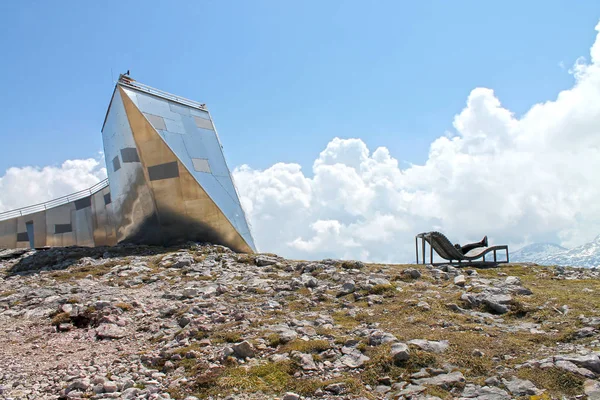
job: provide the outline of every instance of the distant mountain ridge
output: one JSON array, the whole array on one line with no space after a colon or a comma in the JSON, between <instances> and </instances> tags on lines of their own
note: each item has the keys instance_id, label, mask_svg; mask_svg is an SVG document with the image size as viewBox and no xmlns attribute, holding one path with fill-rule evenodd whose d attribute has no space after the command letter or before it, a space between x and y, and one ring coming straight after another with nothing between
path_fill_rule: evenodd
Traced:
<instances>
[{"instance_id":1,"label":"distant mountain ridge","mask_svg":"<svg viewBox=\"0 0 600 400\"><path fill-rule=\"evenodd\" d=\"M531 262L543 265L555 265L581 267L592 268L600 265L600 234L593 241L574 248L569 250L559 245L551 243L535 243L524 247L512 253L511 254L511 261L518 262Z\"/></svg>"},{"instance_id":2,"label":"distant mountain ridge","mask_svg":"<svg viewBox=\"0 0 600 400\"><path fill-rule=\"evenodd\" d=\"M533 243L522 248L510 254L511 258L511 261L520 262L532 262L539 263L538 261L549 257L557 253L568 251L568 249L557 244L551 243Z\"/></svg>"}]
</instances>

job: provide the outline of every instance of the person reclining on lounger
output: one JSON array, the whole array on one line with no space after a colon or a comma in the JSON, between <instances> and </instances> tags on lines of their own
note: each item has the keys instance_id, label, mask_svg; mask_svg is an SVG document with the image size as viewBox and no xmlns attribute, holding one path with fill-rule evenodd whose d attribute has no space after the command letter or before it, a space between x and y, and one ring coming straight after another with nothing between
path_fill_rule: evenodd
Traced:
<instances>
[{"instance_id":1,"label":"person reclining on lounger","mask_svg":"<svg viewBox=\"0 0 600 400\"><path fill-rule=\"evenodd\" d=\"M485 237L479 242L472 243L462 246L459 244L454 244L455 248L462 252L463 255L469 252L470 250L481 247L487 247L488 245L488 241L487 236L483 236Z\"/></svg>"}]
</instances>

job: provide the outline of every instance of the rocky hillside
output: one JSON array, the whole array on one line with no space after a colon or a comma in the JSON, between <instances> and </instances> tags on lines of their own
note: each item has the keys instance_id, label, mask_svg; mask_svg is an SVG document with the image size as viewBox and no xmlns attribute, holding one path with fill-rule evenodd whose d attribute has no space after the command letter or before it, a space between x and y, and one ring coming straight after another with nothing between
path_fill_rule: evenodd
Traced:
<instances>
[{"instance_id":1,"label":"rocky hillside","mask_svg":"<svg viewBox=\"0 0 600 400\"><path fill-rule=\"evenodd\" d=\"M191 244L177 249L119 246L112 248L62 248L40 251L0 251L0 399L197 399L503 399L600 398L600 340L600 279L596 270L512 265L487 269L397 265L366 265L360 262L325 260L317 262L291 261L271 255L238 255L222 247Z\"/></svg>"}]
</instances>

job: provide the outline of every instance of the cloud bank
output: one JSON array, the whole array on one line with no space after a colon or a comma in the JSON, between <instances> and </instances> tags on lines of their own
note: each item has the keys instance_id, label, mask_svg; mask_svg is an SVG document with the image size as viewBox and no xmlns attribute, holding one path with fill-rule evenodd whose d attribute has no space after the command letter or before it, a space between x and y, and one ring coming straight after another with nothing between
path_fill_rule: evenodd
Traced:
<instances>
[{"instance_id":1,"label":"cloud bank","mask_svg":"<svg viewBox=\"0 0 600 400\"><path fill-rule=\"evenodd\" d=\"M42 168L33 166L28 166L21 168L13 167L8 169L0 179L0 212L35 204L49 200L91 187L107 176L103 158L95 159L66 160L61 166L47 166Z\"/></svg>"},{"instance_id":2,"label":"cloud bank","mask_svg":"<svg viewBox=\"0 0 600 400\"><path fill-rule=\"evenodd\" d=\"M441 136L432 143L425 163L401 169L398 162L384 146L370 150L362 140L334 138L313 162L312 174L307 175L298 164L278 163L265 170L256 170L246 165L236 168L233 174L259 249L294 258L315 259L330 257L385 262L409 262L414 260L414 235L422 231L441 230L456 242L478 240L486 233L492 243L507 243L514 249L531 242L549 241L572 247L593 239L600 232L600 25L599 33L591 49L589 61L579 58L570 71L574 78L573 87L560 93L555 100L533 105L520 119L504 107L491 88L475 88L468 97L464 108L453 120L455 132ZM11 168L0 178L0 211L47 200L89 187L107 176L102 159L68 160L60 166Z\"/></svg>"},{"instance_id":3,"label":"cloud bank","mask_svg":"<svg viewBox=\"0 0 600 400\"><path fill-rule=\"evenodd\" d=\"M592 239L600 233L600 63L600 23L599 33L590 51L590 61L580 58L571 69L575 82L573 88L560 92L556 99L535 105L520 119L504 107L490 88L476 88L469 94L465 108L453 119L455 133L437 138L431 145L426 163L403 169L384 146L371 151L361 139L333 139L314 161L310 178L299 165L279 163L265 170L255 170L246 165L236 168L234 174L257 243L261 250L298 258L353 258L383 262L414 261L414 235L422 231L441 230L458 242L478 240L486 233L493 243L506 243L514 247L536 241L552 241L571 247Z\"/></svg>"}]
</instances>

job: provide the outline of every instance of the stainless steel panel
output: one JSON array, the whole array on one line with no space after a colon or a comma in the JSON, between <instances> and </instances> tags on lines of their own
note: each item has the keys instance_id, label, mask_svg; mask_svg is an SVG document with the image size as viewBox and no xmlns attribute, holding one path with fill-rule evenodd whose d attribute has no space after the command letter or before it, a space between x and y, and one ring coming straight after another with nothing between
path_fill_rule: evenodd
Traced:
<instances>
[{"instance_id":1,"label":"stainless steel panel","mask_svg":"<svg viewBox=\"0 0 600 400\"><path fill-rule=\"evenodd\" d=\"M111 203L107 210L106 218L102 217L95 224L99 224L107 220L114 229L114 234L109 228L106 239L110 242L141 242L148 243L160 241L160 232L158 231L156 211L152 203L148 206L147 202L148 198L152 201L151 194L140 155L140 151L133 136L131 125L123 104L123 99L133 102L128 95L119 87L114 96L103 131L104 148L107 160L120 153L120 149L131 148L136 148L140 162L123 164L118 172L108 171L110 186ZM96 228L94 232L98 235Z\"/></svg>"},{"instance_id":2,"label":"stainless steel panel","mask_svg":"<svg viewBox=\"0 0 600 400\"><path fill-rule=\"evenodd\" d=\"M63 234L55 234L55 225L60 224L66 225L67 224L71 224L71 211L74 211L75 207L74 203L72 202L46 210L46 236L47 246L63 246Z\"/></svg>"},{"instance_id":3,"label":"stainless steel panel","mask_svg":"<svg viewBox=\"0 0 600 400\"><path fill-rule=\"evenodd\" d=\"M181 120L181 118L179 118L175 120L169 119L164 119L164 120L166 124L166 130L172 133L182 134L186 134L186 131L184 126Z\"/></svg>"},{"instance_id":4,"label":"stainless steel panel","mask_svg":"<svg viewBox=\"0 0 600 400\"><path fill-rule=\"evenodd\" d=\"M199 117L203 119L210 119L210 117L209 113L205 111L199 110L195 108L190 107L190 113L194 116Z\"/></svg>"},{"instance_id":5,"label":"stainless steel panel","mask_svg":"<svg viewBox=\"0 0 600 400\"><path fill-rule=\"evenodd\" d=\"M15 248L16 246L17 221L18 219L14 218L9 220L0 221L0 248Z\"/></svg>"},{"instance_id":6,"label":"stainless steel panel","mask_svg":"<svg viewBox=\"0 0 600 400\"><path fill-rule=\"evenodd\" d=\"M47 238L46 215L46 211L42 211L29 215L28 218L33 222L34 234L34 247L39 248L43 247L47 245Z\"/></svg>"},{"instance_id":7,"label":"stainless steel panel","mask_svg":"<svg viewBox=\"0 0 600 400\"><path fill-rule=\"evenodd\" d=\"M165 121L162 117L155 115L144 113L144 115L155 129L162 130L167 130L166 126Z\"/></svg>"},{"instance_id":8,"label":"stainless steel panel","mask_svg":"<svg viewBox=\"0 0 600 400\"><path fill-rule=\"evenodd\" d=\"M112 159L113 170L114 172L118 171L120 168L120 164L118 156L117 156Z\"/></svg>"},{"instance_id":9,"label":"stainless steel panel","mask_svg":"<svg viewBox=\"0 0 600 400\"><path fill-rule=\"evenodd\" d=\"M167 101L151 95L142 93L136 93L138 100L138 109L144 113L163 116L168 115L172 112L169 105L169 102Z\"/></svg>"},{"instance_id":10,"label":"stainless steel panel","mask_svg":"<svg viewBox=\"0 0 600 400\"><path fill-rule=\"evenodd\" d=\"M194 117L194 121L198 128L213 130L214 130L214 128L212 123L210 120L195 116Z\"/></svg>"},{"instance_id":11,"label":"stainless steel panel","mask_svg":"<svg viewBox=\"0 0 600 400\"><path fill-rule=\"evenodd\" d=\"M193 166L195 171L200 172L207 173L211 173L211 171L208 159L200 158L192 158L192 160Z\"/></svg>"},{"instance_id":12,"label":"stainless steel panel","mask_svg":"<svg viewBox=\"0 0 600 400\"><path fill-rule=\"evenodd\" d=\"M214 131L203 129L199 129L199 136L201 137L203 145L205 146L206 150L209 155L209 159L211 163L213 174L216 175L228 177L229 175L229 170L226 163L220 144L216 135Z\"/></svg>"},{"instance_id":13,"label":"stainless steel panel","mask_svg":"<svg viewBox=\"0 0 600 400\"><path fill-rule=\"evenodd\" d=\"M93 233L92 211L91 207L86 207L88 208L80 209L75 211L74 220L74 232L76 236L76 244L79 246L94 246Z\"/></svg>"},{"instance_id":14,"label":"stainless steel panel","mask_svg":"<svg viewBox=\"0 0 600 400\"><path fill-rule=\"evenodd\" d=\"M169 102L170 110L173 112L183 115L190 115L190 111L189 108L172 102Z\"/></svg>"},{"instance_id":15,"label":"stainless steel panel","mask_svg":"<svg viewBox=\"0 0 600 400\"><path fill-rule=\"evenodd\" d=\"M139 107L139 103L138 101L137 94L131 90L127 89L124 88L123 90L137 107Z\"/></svg>"}]
</instances>

